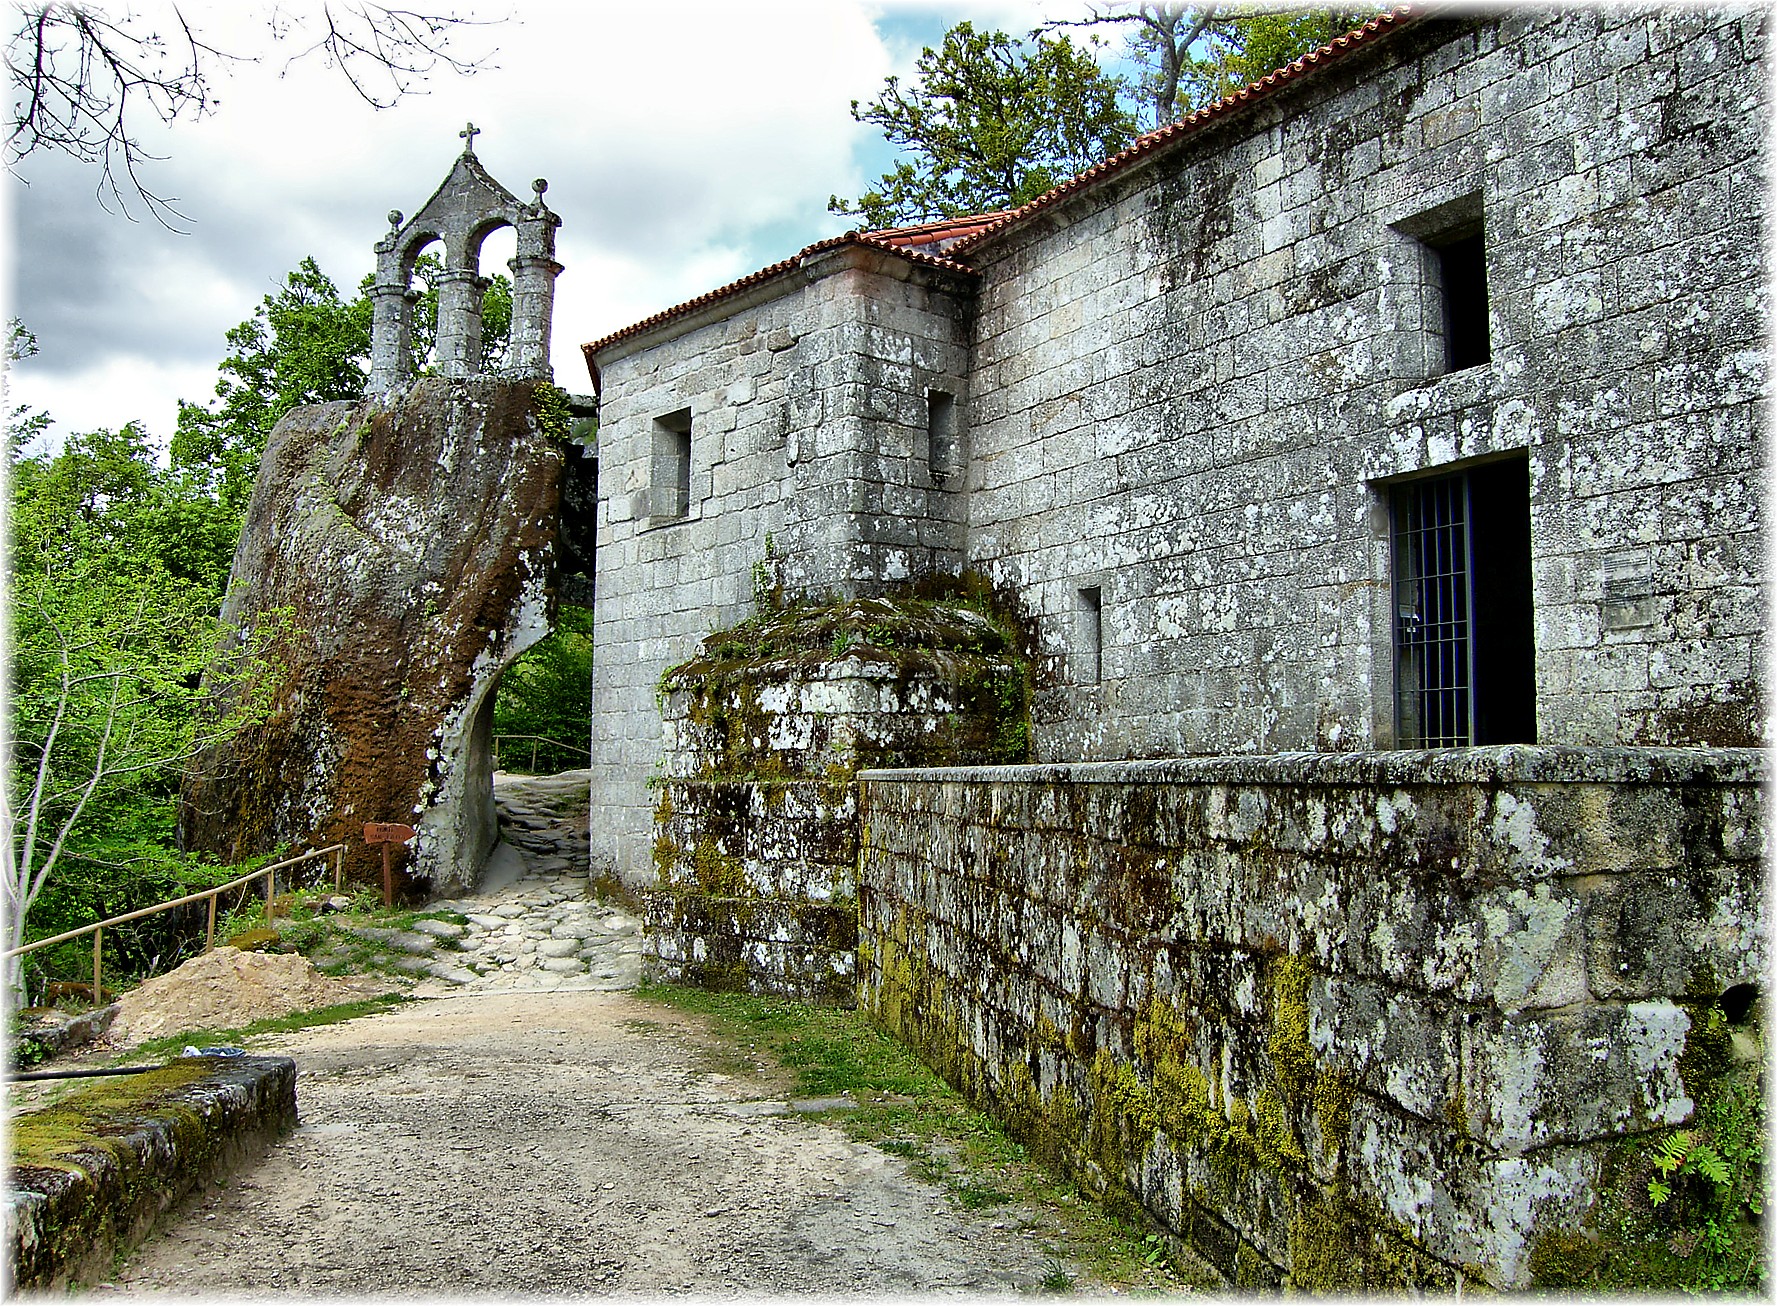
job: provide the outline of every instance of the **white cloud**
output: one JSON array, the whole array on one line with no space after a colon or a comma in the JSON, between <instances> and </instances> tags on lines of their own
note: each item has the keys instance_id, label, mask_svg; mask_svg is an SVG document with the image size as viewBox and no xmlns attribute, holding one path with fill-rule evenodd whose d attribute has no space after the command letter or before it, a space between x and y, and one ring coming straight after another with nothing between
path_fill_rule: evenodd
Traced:
<instances>
[{"instance_id":1,"label":"white cloud","mask_svg":"<svg viewBox=\"0 0 1777 1306\"><path fill-rule=\"evenodd\" d=\"M390 111L373 112L316 58L284 68L277 53L219 78L219 111L202 121L144 125L143 144L166 160L148 166L147 184L180 200L193 234L181 236L105 213L93 199L94 172L45 155L25 160L28 189L11 182L17 258L14 308L39 335L43 354L17 368L14 399L51 411L65 431L141 420L163 437L175 421L174 399L208 397L227 331L308 254L348 293L369 269L390 208L415 212L450 169L467 118L483 129L475 148L492 174L523 196L536 175L548 178L550 205L563 216L554 352L557 378L574 390L587 386L577 345L749 272L849 224L824 210L830 193L855 195L886 163L876 131L851 121L849 101L872 97L890 72L909 73L920 46L960 17L1025 32L1043 17L1040 5L1009 0L885 4L859 0L711 0L668 6L515 0L515 20L464 34L464 45L497 44L496 67L464 79L442 74ZM232 48L261 47L265 7L183 6Z\"/></svg>"}]
</instances>

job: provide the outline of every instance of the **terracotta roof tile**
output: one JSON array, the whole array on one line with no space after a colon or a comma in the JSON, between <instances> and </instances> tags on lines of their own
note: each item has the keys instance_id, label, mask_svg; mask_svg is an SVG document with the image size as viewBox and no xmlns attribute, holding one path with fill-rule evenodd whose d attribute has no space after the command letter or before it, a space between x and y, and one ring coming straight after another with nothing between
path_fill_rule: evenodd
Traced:
<instances>
[{"instance_id":1,"label":"terracotta roof tile","mask_svg":"<svg viewBox=\"0 0 1777 1306\"><path fill-rule=\"evenodd\" d=\"M595 386L600 383L593 357L600 350L678 318L686 316L708 305L793 271L812 255L848 245L867 245L894 254L917 264L971 276L977 275L973 269L962 263L923 250L918 246L936 241L909 240L899 245L876 237L914 231L909 228L876 233L852 231L807 246L794 255L702 295L669 308L582 347Z\"/></svg>"},{"instance_id":2,"label":"terracotta roof tile","mask_svg":"<svg viewBox=\"0 0 1777 1306\"><path fill-rule=\"evenodd\" d=\"M878 230L864 233L872 241L900 248L912 247L924 249L935 246L942 251L1010 215L1013 210L1003 210L990 213L948 218L910 226Z\"/></svg>"}]
</instances>

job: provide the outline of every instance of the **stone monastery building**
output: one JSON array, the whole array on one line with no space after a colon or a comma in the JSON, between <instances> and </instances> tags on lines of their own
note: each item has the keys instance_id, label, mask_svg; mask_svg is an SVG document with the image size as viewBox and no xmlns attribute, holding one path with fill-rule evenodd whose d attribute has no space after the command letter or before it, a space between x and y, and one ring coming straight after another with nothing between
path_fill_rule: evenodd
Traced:
<instances>
[{"instance_id":1,"label":"stone monastery building","mask_svg":"<svg viewBox=\"0 0 1777 1306\"><path fill-rule=\"evenodd\" d=\"M851 1000L1088 1192L1141 1207L1239 1287L1337 1288L1597 1287L1634 1256L1616 1200L1646 1201L1647 1174L1615 1163L1624 1141L1687 1123L1758 1070L1765 974L1762 523L1768 105L1763 11L1510 8L1496 13L1393 12L1011 212L835 238L584 348L600 396L591 841L644 896L654 970L668 979Z\"/></svg>"},{"instance_id":2,"label":"stone monastery building","mask_svg":"<svg viewBox=\"0 0 1777 1306\"><path fill-rule=\"evenodd\" d=\"M1484 745L1754 745L1762 732L1761 406L1765 382L1765 36L1754 12L1511 9L1500 14L1389 14L1245 91L1142 138L1121 154L1015 211L833 239L584 347L601 412L593 753L594 846L612 847L626 877L646 875L662 743L661 673L751 611L761 563L788 596L875 595L930 574L978 572L1015 600L1041 639L1030 748L1039 762Z\"/></svg>"}]
</instances>

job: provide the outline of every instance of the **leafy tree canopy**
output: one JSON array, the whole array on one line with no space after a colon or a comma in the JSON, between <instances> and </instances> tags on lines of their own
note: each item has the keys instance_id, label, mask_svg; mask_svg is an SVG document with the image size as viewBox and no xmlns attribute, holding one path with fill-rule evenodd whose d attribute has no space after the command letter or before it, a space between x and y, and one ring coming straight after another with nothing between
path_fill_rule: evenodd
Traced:
<instances>
[{"instance_id":1,"label":"leafy tree canopy","mask_svg":"<svg viewBox=\"0 0 1777 1306\"><path fill-rule=\"evenodd\" d=\"M892 170L855 202L831 197L830 211L861 216L866 226L882 228L1019 206L1115 153L1134 140L1139 115L1156 127L1239 89L1357 26L1369 15L1361 10L1275 10L1232 4L1190 5L1169 0L1114 0L1088 19L1051 22L1025 42L997 31L978 32L966 21L948 31L939 49L926 48L910 86L890 77L878 99L851 107L856 121L875 123L902 154ZM1091 52L1054 33L1061 27L1118 25L1127 29L1127 56L1139 71L1134 86L1100 69Z\"/></svg>"},{"instance_id":2,"label":"leafy tree canopy","mask_svg":"<svg viewBox=\"0 0 1777 1306\"><path fill-rule=\"evenodd\" d=\"M309 257L304 259L275 295L266 295L253 316L225 333L229 351L221 363L215 392L218 402L212 409L181 402L177 426L170 448L173 464L208 477L223 503L244 512L266 439L279 417L300 404L359 398L367 375L362 363L369 353L370 304L365 298L344 302L334 284Z\"/></svg>"},{"instance_id":3,"label":"leafy tree canopy","mask_svg":"<svg viewBox=\"0 0 1777 1306\"><path fill-rule=\"evenodd\" d=\"M225 333L229 352L220 365L215 404L209 408L182 402L170 450L173 466L207 480L222 502L238 513L244 513L266 441L279 418L297 405L360 398L367 378L372 308L367 275L356 298L347 301L311 257L288 275L278 293L266 295L252 317ZM414 268L422 290L413 312L413 367L424 372L435 343L439 277L443 269L436 256L424 254ZM494 275L483 298L483 352L489 366L496 369L503 360L510 332L512 292L508 277Z\"/></svg>"},{"instance_id":4,"label":"leafy tree canopy","mask_svg":"<svg viewBox=\"0 0 1777 1306\"><path fill-rule=\"evenodd\" d=\"M1003 209L1025 203L1125 146L1135 135L1135 117L1119 103L1122 82L1100 69L1089 51L1063 37L1036 35L1027 42L963 22L948 31L939 49L926 48L919 59L914 81L904 89L897 78L888 78L881 96L866 105L851 104L856 121L875 123L906 156L856 202L831 198L830 211L861 216L868 227L880 228Z\"/></svg>"},{"instance_id":5,"label":"leafy tree canopy","mask_svg":"<svg viewBox=\"0 0 1777 1306\"><path fill-rule=\"evenodd\" d=\"M551 772L586 766L591 716L592 612L584 606L561 604L556 631L523 653L501 677L494 705L494 733L522 740L508 745L506 755L513 765L528 764L533 754L528 739L554 741L538 744L535 754L538 771Z\"/></svg>"},{"instance_id":6,"label":"leafy tree canopy","mask_svg":"<svg viewBox=\"0 0 1777 1306\"><path fill-rule=\"evenodd\" d=\"M1179 115L1236 92L1357 27L1374 14L1355 10L1258 10L1242 7L1210 21L1179 72Z\"/></svg>"},{"instance_id":7,"label":"leafy tree canopy","mask_svg":"<svg viewBox=\"0 0 1777 1306\"><path fill-rule=\"evenodd\" d=\"M12 532L6 587L11 636L7 691L11 748L0 801L0 891L5 898L8 947L23 942L30 927L39 937L169 896L187 874L204 874L173 847L173 801L181 769L200 747L237 729L262 710L252 686L260 682L272 630L245 634L227 629L216 615L238 532L238 520L201 482L159 464L154 447L139 425L72 436L59 452L22 457L16 437L9 441ZM233 685L236 691L216 700L209 691Z\"/></svg>"}]
</instances>

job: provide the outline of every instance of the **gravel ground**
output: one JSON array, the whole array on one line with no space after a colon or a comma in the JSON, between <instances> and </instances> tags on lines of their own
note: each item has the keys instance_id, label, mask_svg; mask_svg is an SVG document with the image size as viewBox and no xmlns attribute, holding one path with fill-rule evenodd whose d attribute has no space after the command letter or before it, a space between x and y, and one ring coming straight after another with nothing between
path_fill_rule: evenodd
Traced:
<instances>
[{"instance_id":1,"label":"gravel ground","mask_svg":"<svg viewBox=\"0 0 1777 1306\"><path fill-rule=\"evenodd\" d=\"M1028 1222L1038 1214L1011 1205L971 1214L907 1173L904 1162L815 1119L805 1103L786 1102L776 1070L736 1077L717 1073L714 1038L697 1019L614 991L471 993L425 1000L377 1016L255 1041L255 1049L297 1058L300 1125L259 1163L187 1200L121 1268L106 1293L250 1296L289 1293L407 1297L586 1295L996 1294L1031 1290L1054 1264Z\"/></svg>"}]
</instances>

